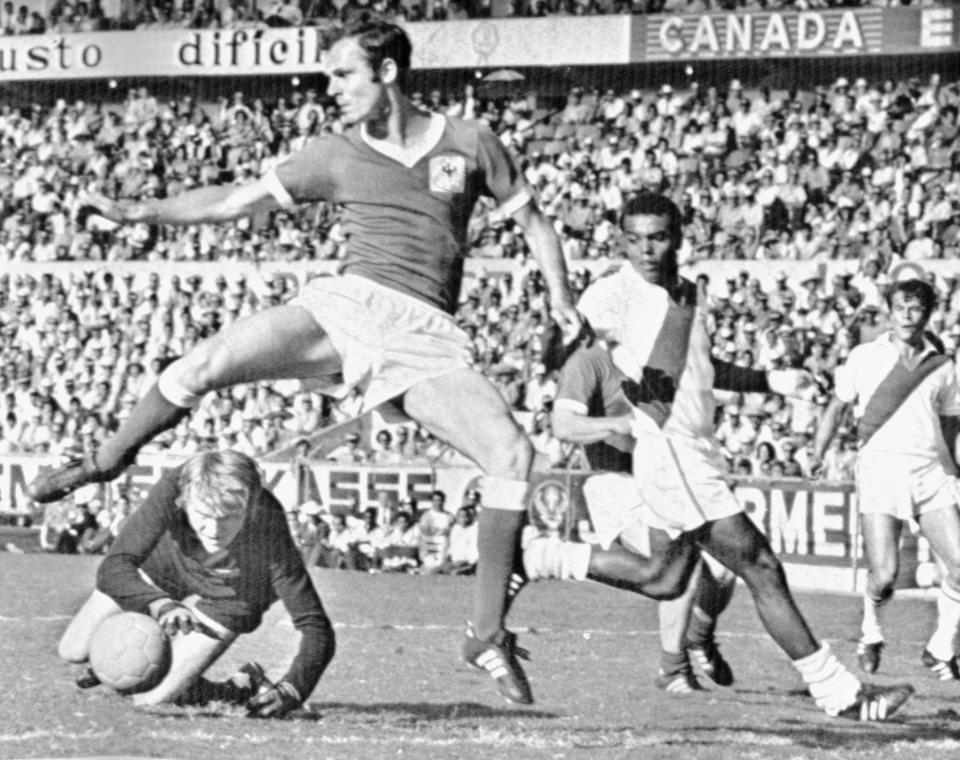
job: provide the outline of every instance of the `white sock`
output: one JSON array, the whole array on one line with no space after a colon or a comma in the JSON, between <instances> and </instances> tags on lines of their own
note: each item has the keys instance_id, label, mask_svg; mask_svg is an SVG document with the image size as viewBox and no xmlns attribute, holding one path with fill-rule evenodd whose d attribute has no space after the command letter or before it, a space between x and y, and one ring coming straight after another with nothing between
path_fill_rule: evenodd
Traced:
<instances>
[{"instance_id":1,"label":"white sock","mask_svg":"<svg viewBox=\"0 0 960 760\"><path fill-rule=\"evenodd\" d=\"M592 551L592 546L585 543L566 541L562 543L560 578L566 580L572 580L581 581L586 580L589 566L589 562Z\"/></svg>"},{"instance_id":2,"label":"white sock","mask_svg":"<svg viewBox=\"0 0 960 760\"><path fill-rule=\"evenodd\" d=\"M861 686L860 681L835 658L828 644L823 643L817 651L806 657L793 661L794 665L800 673L817 705L831 716L835 716L855 702Z\"/></svg>"},{"instance_id":3,"label":"white sock","mask_svg":"<svg viewBox=\"0 0 960 760\"><path fill-rule=\"evenodd\" d=\"M532 538L524 547L523 552L524 569L530 581L551 578L582 581L586 580L592 546L584 543L563 541L557 536Z\"/></svg>"},{"instance_id":4,"label":"white sock","mask_svg":"<svg viewBox=\"0 0 960 760\"><path fill-rule=\"evenodd\" d=\"M892 595L882 599L877 599L869 595L865 595L862 623L862 630L861 641L865 643L878 643L884 640L880 618L882 610L890 599Z\"/></svg>"},{"instance_id":5,"label":"white sock","mask_svg":"<svg viewBox=\"0 0 960 760\"><path fill-rule=\"evenodd\" d=\"M960 625L960 592L952 588L944 580L937 591L938 624L928 644L927 648L934 657L940 660L949 660L955 655L954 640Z\"/></svg>"}]
</instances>

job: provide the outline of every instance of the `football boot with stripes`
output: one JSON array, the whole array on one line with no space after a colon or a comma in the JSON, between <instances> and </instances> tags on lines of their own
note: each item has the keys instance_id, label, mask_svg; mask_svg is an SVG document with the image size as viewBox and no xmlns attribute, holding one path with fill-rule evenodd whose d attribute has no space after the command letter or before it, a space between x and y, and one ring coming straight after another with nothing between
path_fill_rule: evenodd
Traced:
<instances>
[{"instance_id":1,"label":"football boot with stripes","mask_svg":"<svg viewBox=\"0 0 960 760\"><path fill-rule=\"evenodd\" d=\"M661 670L659 674L654 681L657 688L668 693L678 695L685 695L704 690L694 675L689 665L681 670L673 673L667 674Z\"/></svg>"},{"instance_id":2,"label":"football boot with stripes","mask_svg":"<svg viewBox=\"0 0 960 760\"><path fill-rule=\"evenodd\" d=\"M482 641L475 636L471 626L467 632L463 647L463 660L473 667L487 672L495 681L499 692L507 701L517 704L533 704L532 693L525 674L518 660L522 659L529 660L529 653L516 645L516 637L514 633L502 630L489 641Z\"/></svg>"},{"instance_id":3,"label":"football boot with stripes","mask_svg":"<svg viewBox=\"0 0 960 760\"><path fill-rule=\"evenodd\" d=\"M952 657L948 660L941 660L936 658L930 651L925 649L922 654L922 664L935 676L942 681L960 680L960 670L958 666L956 657Z\"/></svg>"},{"instance_id":4,"label":"football boot with stripes","mask_svg":"<svg viewBox=\"0 0 960 760\"><path fill-rule=\"evenodd\" d=\"M914 693L914 688L909 684L899 684L888 686L874 685L863 683L853 704L841 711L838 716L854 720L874 722L881 722L890 718Z\"/></svg>"},{"instance_id":5,"label":"football boot with stripes","mask_svg":"<svg viewBox=\"0 0 960 760\"><path fill-rule=\"evenodd\" d=\"M721 654L715 642L711 642L701 647L689 647L687 651L692 660L697 665L701 672L717 684L721 686L729 686L733 684L734 676L731 667Z\"/></svg>"}]
</instances>

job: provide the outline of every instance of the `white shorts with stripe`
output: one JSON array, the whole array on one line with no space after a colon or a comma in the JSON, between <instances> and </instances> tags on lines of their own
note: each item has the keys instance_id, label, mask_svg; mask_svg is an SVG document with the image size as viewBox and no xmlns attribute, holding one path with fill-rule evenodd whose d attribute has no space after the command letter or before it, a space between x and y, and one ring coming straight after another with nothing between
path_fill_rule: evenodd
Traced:
<instances>
[{"instance_id":1,"label":"white shorts with stripe","mask_svg":"<svg viewBox=\"0 0 960 760\"><path fill-rule=\"evenodd\" d=\"M696 438L659 432L644 432L635 428L636 443L633 461L634 475L640 495L657 521L672 536L691 531L706 523L728 517L744 511L729 486L726 461L717 443L711 439Z\"/></svg>"},{"instance_id":2,"label":"white shorts with stripe","mask_svg":"<svg viewBox=\"0 0 960 760\"><path fill-rule=\"evenodd\" d=\"M341 358L343 385L327 388L328 392L343 395L352 388L360 387L364 398L365 411L404 392L421 381L441 376L455 370L469 368L472 354L470 340L450 315L420 300L356 275L315 278L307 283L290 303L306 309L327 334Z\"/></svg>"},{"instance_id":3,"label":"white shorts with stripe","mask_svg":"<svg viewBox=\"0 0 960 760\"><path fill-rule=\"evenodd\" d=\"M856 482L859 511L865 514L886 514L903 521L915 523L921 514L945 508L953 508L960 504L960 481L943 462L927 457L915 457L898 454L889 454L862 452L858 458L856 466Z\"/></svg>"}]
</instances>

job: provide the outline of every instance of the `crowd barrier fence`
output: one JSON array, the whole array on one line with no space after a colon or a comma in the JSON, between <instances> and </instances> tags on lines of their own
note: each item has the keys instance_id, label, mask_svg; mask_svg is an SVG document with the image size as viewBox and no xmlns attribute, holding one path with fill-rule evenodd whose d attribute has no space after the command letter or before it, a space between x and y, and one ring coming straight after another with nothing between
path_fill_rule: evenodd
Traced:
<instances>
[{"instance_id":1,"label":"crowd barrier fence","mask_svg":"<svg viewBox=\"0 0 960 760\"><path fill-rule=\"evenodd\" d=\"M850 482L809 482L802 479L735 478L730 478L734 493L751 519L759 527L782 560L793 585L802 588L852 591L862 587L864 570L854 487ZM377 506L377 492L388 491L399 501L409 494L422 504L429 503L431 492L436 488L446 493L448 508L455 511L471 488L482 490L482 474L474 467L396 466L353 466L328 462L306 463L261 462L267 485L289 510L312 498L327 506L333 512L346 511L356 499L362 509ZM589 527L589 515L583 495L583 483L594 473L574 470L553 470L534 473L526 500L530 522L543 533L552 533L564 540L580 540L579 531ZM0 456L0 515L7 517L25 516L40 519L26 493L26 485L43 469L54 463L50 457ZM151 487L163 471L177 466L182 459L159 456L142 456L121 479L133 492ZM898 587L915 587L917 566L934 561L927 542L905 532Z\"/></svg>"}]
</instances>

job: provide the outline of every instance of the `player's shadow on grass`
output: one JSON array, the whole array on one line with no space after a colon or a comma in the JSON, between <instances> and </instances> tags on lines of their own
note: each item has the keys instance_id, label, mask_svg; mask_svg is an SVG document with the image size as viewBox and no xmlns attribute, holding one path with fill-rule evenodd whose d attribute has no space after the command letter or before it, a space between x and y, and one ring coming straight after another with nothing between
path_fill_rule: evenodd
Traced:
<instances>
[{"instance_id":1,"label":"player's shadow on grass","mask_svg":"<svg viewBox=\"0 0 960 760\"><path fill-rule=\"evenodd\" d=\"M441 703L417 703L403 702L366 704L362 703L334 702L314 702L308 704L309 712L297 712L296 717L305 720L322 720L324 716L334 712L358 715L381 715L385 713L394 713L420 721L446 721L456 719L496 718L537 718L550 719L560 717L558 713L521 708L500 708L473 702Z\"/></svg>"},{"instance_id":2,"label":"player's shadow on grass","mask_svg":"<svg viewBox=\"0 0 960 760\"><path fill-rule=\"evenodd\" d=\"M796 724L796 728L773 729L769 728L761 732L747 727L739 729L747 733L761 733L766 736L778 736L787 739L795 746L821 750L864 749L889 745L907 746L913 741L927 743L942 741L952 743L960 739L960 730L941 725L931 725L929 721L934 716L907 713L896 716L885 724L838 719L836 723L814 726L799 719L784 720L784 723Z\"/></svg>"}]
</instances>

